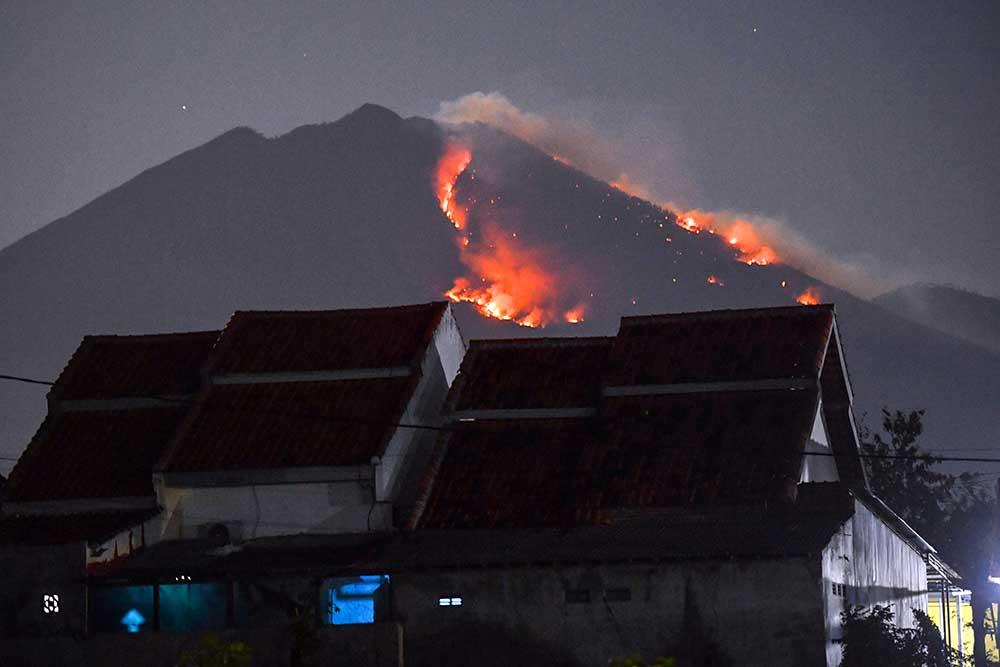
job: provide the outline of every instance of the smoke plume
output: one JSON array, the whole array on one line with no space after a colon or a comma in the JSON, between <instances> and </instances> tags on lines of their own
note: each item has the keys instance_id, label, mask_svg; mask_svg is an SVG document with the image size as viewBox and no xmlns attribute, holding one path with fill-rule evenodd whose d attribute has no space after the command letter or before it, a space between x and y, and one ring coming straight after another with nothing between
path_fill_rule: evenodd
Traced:
<instances>
[{"instance_id":1,"label":"smoke plume","mask_svg":"<svg viewBox=\"0 0 1000 667\"><path fill-rule=\"evenodd\" d=\"M610 184L626 193L651 202L677 214L679 219L691 213L721 234L735 234L745 261L752 263L769 263L776 260L790 265L830 284L867 299L906 281L909 277L872 257L837 258L815 246L783 221L760 215L729 211L704 211L692 206L679 205L653 187L626 174L615 146L591 124L572 118L545 116L520 109L501 93L495 91L490 93L474 92L451 101L442 102L435 117L439 122L454 124L479 122L495 127L532 144L556 158ZM761 262L754 258L768 258Z\"/></svg>"}]
</instances>

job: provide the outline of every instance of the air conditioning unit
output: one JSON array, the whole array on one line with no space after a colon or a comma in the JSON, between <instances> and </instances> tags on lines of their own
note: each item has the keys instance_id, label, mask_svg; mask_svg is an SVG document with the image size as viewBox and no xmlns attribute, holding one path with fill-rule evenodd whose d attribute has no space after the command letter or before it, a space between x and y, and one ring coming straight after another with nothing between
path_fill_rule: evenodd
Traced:
<instances>
[{"instance_id":1,"label":"air conditioning unit","mask_svg":"<svg viewBox=\"0 0 1000 667\"><path fill-rule=\"evenodd\" d=\"M216 546L224 546L230 544L240 544L242 541L242 522L236 521L230 522L216 522L197 525L196 534L199 539L204 539L211 542Z\"/></svg>"}]
</instances>

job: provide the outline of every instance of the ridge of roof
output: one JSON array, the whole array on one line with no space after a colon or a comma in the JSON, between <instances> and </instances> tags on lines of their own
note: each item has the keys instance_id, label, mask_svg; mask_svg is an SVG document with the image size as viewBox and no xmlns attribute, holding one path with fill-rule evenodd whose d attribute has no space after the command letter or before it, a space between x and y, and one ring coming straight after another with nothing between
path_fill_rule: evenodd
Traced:
<instances>
[{"instance_id":1,"label":"ridge of roof","mask_svg":"<svg viewBox=\"0 0 1000 667\"><path fill-rule=\"evenodd\" d=\"M469 341L469 351L471 352L474 346L477 350L505 349L522 347L524 348L574 346L599 345L605 344L610 345L615 341L615 336L590 336L588 337L553 337L531 338L487 339L474 339Z\"/></svg>"},{"instance_id":2,"label":"ridge of roof","mask_svg":"<svg viewBox=\"0 0 1000 667\"><path fill-rule=\"evenodd\" d=\"M835 307L833 303L805 306L801 305L787 306L763 307L740 309L723 309L704 311L690 311L675 313L623 316L620 321L620 329L637 325L666 323L678 321L720 321L743 318L755 317L771 317L779 315L799 315L803 316L821 311L835 313Z\"/></svg>"},{"instance_id":3,"label":"ridge of roof","mask_svg":"<svg viewBox=\"0 0 1000 667\"><path fill-rule=\"evenodd\" d=\"M209 377L219 371L220 366L226 367L226 357L239 347L240 328L252 323L265 321L300 322L317 322L355 317L364 317L393 314L428 313L431 317L422 333L418 349L413 358L407 360L407 365L416 366L420 360L420 350L426 347L450 306L449 301L435 301L419 304L411 304L399 306L313 310L235 310L220 334L204 370Z\"/></svg>"},{"instance_id":4,"label":"ridge of roof","mask_svg":"<svg viewBox=\"0 0 1000 667\"><path fill-rule=\"evenodd\" d=\"M451 303L445 300L413 304L395 306L360 307L354 308L330 309L291 309L269 310L235 310L229 321L237 316L250 317L316 317L340 315L371 314L386 312L404 312L414 310L429 309L433 307L443 309Z\"/></svg>"}]
</instances>

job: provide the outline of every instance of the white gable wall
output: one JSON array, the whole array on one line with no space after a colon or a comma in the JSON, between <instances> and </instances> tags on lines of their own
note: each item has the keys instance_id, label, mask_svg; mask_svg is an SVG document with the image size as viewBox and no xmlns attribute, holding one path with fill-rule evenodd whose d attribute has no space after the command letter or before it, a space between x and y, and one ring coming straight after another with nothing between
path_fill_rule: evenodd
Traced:
<instances>
[{"instance_id":1,"label":"white gable wall","mask_svg":"<svg viewBox=\"0 0 1000 667\"><path fill-rule=\"evenodd\" d=\"M823 420L822 402L820 401L815 414L812 431L809 439L806 444L800 483L819 482L830 482L839 481L837 470L836 461L832 454L826 429Z\"/></svg>"}]
</instances>

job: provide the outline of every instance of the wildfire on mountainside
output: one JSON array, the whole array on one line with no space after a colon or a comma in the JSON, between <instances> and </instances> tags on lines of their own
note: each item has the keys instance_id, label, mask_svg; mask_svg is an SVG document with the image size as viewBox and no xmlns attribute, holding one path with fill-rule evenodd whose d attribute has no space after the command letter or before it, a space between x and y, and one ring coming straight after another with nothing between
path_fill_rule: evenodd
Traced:
<instances>
[{"instance_id":1,"label":"wildfire on mountainside","mask_svg":"<svg viewBox=\"0 0 1000 667\"><path fill-rule=\"evenodd\" d=\"M469 210L455 202L457 181L471 163L472 153L467 147L451 143L446 148L435 169L435 185L441 210L462 234L459 243L461 261L469 268L474 277L457 277L452 287L444 295L454 302L469 302L484 316L502 320L508 320L527 327L541 327L555 320L576 323L583 321L585 306L581 303L563 312L559 305L561 298L561 278L544 269L545 259L541 251L526 247L515 240L517 233L508 235L494 222L485 223L472 244L467 228ZM497 199L490 199L490 206L497 204Z\"/></svg>"},{"instance_id":2,"label":"wildfire on mountainside","mask_svg":"<svg viewBox=\"0 0 1000 667\"><path fill-rule=\"evenodd\" d=\"M797 302L802 305L816 305L820 303L821 297L816 287L809 287L806 291L800 294L796 298Z\"/></svg>"},{"instance_id":3,"label":"wildfire on mountainside","mask_svg":"<svg viewBox=\"0 0 1000 667\"><path fill-rule=\"evenodd\" d=\"M457 145L448 145L438 163L435 175L436 190L441 209L458 230L464 230L467 222L467 211L455 205L454 200L454 186L459 176L465 171L472 159L471 151L464 147Z\"/></svg>"},{"instance_id":4,"label":"wildfire on mountainside","mask_svg":"<svg viewBox=\"0 0 1000 667\"><path fill-rule=\"evenodd\" d=\"M559 322L575 324L583 321L588 304L573 293L575 280L552 266L567 266L544 249L525 241L509 228L499 194L468 191L463 196L459 189L477 179L475 169L470 167L473 157L471 148L458 140L447 144L435 168L433 184L440 208L457 231L456 242L462 263L468 268L444 294L451 301L471 303L483 316L512 322L527 327L540 327ZM664 219L658 223L661 230L672 222L691 234L706 233L717 237L730 251L734 260L752 266L767 266L777 263L779 259L774 249L763 241L759 233L749 221L739 217L693 209L674 214L668 205L659 209ZM796 298L799 303L810 305L819 303L820 297L815 288L811 287ZM635 197L632 184L623 176L609 185ZM717 275L709 275L706 281L711 285L724 288L725 282ZM569 161L559 155L551 155L552 160L569 165ZM674 240L667 236L665 242Z\"/></svg>"},{"instance_id":5,"label":"wildfire on mountainside","mask_svg":"<svg viewBox=\"0 0 1000 667\"><path fill-rule=\"evenodd\" d=\"M676 224L690 233L699 233L704 230L712 234L718 234L730 246L738 251L738 260L749 265L770 265L778 262L777 253L770 246L763 242L750 222L740 218L729 218L696 209L677 214Z\"/></svg>"}]
</instances>

